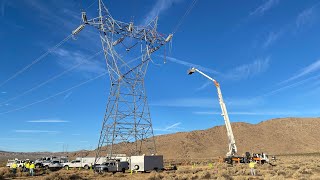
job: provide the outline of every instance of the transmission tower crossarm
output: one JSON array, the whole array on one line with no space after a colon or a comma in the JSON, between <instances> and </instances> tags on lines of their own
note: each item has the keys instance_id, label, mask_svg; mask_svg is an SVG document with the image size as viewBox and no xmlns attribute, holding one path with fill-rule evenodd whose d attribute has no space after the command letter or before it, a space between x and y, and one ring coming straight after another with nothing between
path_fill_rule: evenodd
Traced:
<instances>
[{"instance_id":1,"label":"transmission tower crossarm","mask_svg":"<svg viewBox=\"0 0 320 180\"><path fill-rule=\"evenodd\" d=\"M123 22L113 19L109 12L107 10L105 15L102 14L101 10L99 12L99 17L91 18L93 19L88 20L85 12L82 12L82 19L83 23L76 29L71 33L74 35L78 34L79 32L83 30L86 24L93 26L97 28L104 33L112 33L117 34L122 37L117 40L113 43L114 46L118 44L123 41L127 37L128 37L144 41L149 45L149 54L150 54L158 50L162 46L172 40L173 34L169 34L168 36L163 35L156 31L156 23L157 17L154 23L150 23L146 26L134 26L133 22L127 23ZM101 4L99 4L99 9L101 9Z\"/></svg>"}]
</instances>

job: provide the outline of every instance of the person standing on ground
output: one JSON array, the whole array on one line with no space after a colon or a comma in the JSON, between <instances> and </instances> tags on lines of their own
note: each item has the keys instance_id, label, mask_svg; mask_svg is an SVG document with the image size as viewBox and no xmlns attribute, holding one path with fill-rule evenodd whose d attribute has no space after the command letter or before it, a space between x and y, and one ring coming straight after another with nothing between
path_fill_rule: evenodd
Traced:
<instances>
[{"instance_id":1,"label":"person standing on ground","mask_svg":"<svg viewBox=\"0 0 320 180\"><path fill-rule=\"evenodd\" d=\"M32 162L29 167L30 171L29 170L30 176L34 176L34 172L35 166L34 162Z\"/></svg>"},{"instance_id":2,"label":"person standing on ground","mask_svg":"<svg viewBox=\"0 0 320 180\"><path fill-rule=\"evenodd\" d=\"M23 164L23 172L26 172L27 171L26 168L27 161L26 160Z\"/></svg>"},{"instance_id":3,"label":"person standing on ground","mask_svg":"<svg viewBox=\"0 0 320 180\"><path fill-rule=\"evenodd\" d=\"M249 164L250 172L252 176L256 176L256 172L255 168L256 162L255 162L251 160Z\"/></svg>"},{"instance_id":4,"label":"person standing on ground","mask_svg":"<svg viewBox=\"0 0 320 180\"><path fill-rule=\"evenodd\" d=\"M30 167L30 161L27 161L25 168L26 166L26 172L28 172Z\"/></svg>"},{"instance_id":5,"label":"person standing on ground","mask_svg":"<svg viewBox=\"0 0 320 180\"><path fill-rule=\"evenodd\" d=\"M10 168L11 168L13 174L16 175L17 169L17 162L15 162L17 161L13 162Z\"/></svg>"}]
</instances>

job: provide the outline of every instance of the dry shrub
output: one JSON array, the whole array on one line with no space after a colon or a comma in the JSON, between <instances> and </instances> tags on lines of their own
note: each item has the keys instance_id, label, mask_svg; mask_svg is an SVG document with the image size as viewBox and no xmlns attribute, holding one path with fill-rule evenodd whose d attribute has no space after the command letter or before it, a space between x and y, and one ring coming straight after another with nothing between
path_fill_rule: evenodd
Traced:
<instances>
[{"instance_id":1,"label":"dry shrub","mask_svg":"<svg viewBox=\"0 0 320 180\"><path fill-rule=\"evenodd\" d=\"M188 180L190 175L186 174L181 174L183 175L178 174L177 176L178 180Z\"/></svg>"},{"instance_id":2,"label":"dry shrub","mask_svg":"<svg viewBox=\"0 0 320 180\"><path fill-rule=\"evenodd\" d=\"M126 175L122 173L117 173L113 174L113 177L119 178L124 177L126 177Z\"/></svg>"},{"instance_id":3,"label":"dry shrub","mask_svg":"<svg viewBox=\"0 0 320 180\"><path fill-rule=\"evenodd\" d=\"M237 180L248 180L248 177L244 176L236 176L232 179Z\"/></svg>"},{"instance_id":4,"label":"dry shrub","mask_svg":"<svg viewBox=\"0 0 320 180\"><path fill-rule=\"evenodd\" d=\"M229 171L224 169L219 171L218 171L217 175L217 179L222 180L232 180L232 176L231 178Z\"/></svg>"},{"instance_id":5,"label":"dry shrub","mask_svg":"<svg viewBox=\"0 0 320 180\"><path fill-rule=\"evenodd\" d=\"M0 177L4 178L3 179L15 177L15 176L11 171L9 168L0 168Z\"/></svg>"},{"instance_id":6,"label":"dry shrub","mask_svg":"<svg viewBox=\"0 0 320 180\"><path fill-rule=\"evenodd\" d=\"M178 174L186 174L190 173L190 169L184 168L180 168L175 172Z\"/></svg>"},{"instance_id":7,"label":"dry shrub","mask_svg":"<svg viewBox=\"0 0 320 180\"><path fill-rule=\"evenodd\" d=\"M200 179L210 179L211 175L208 171L202 171L199 175Z\"/></svg>"},{"instance_id":8,"label":"dry shrub","mask_svg":"<svg viewBox=\"0 0 320 180\"><path fill-rule=\"evenodd\" d=\"M264 175L264 179L273 180L283 180L286 178L283 176L274 175L276 176L269 175L266 175L265 177Z\"/></svg>"},{"instance_id":9,"label":"dry shrub","mask_svg":"<svg viewBox=\"0 0 320 180\"><path fill-rule=\"evenodd\" d=\"M289 165L288 168L294 170L298 170L299 168L300 167L296 164L291 164L293 165Z\"/></svg>"},{"instance_id":10,"label":"dry shrub","mask_svg":"<svg viewBox=\"0 0 320 180\"><path fill-rule=\"evenodd\" d=\"M80 175L75 173L71 174L67 174L56 172L57 173L53 173L46 177L45 180L85 180L87 179L80 176Z\"/></svg>"},{"instance_id":11,"label":"dry shrub","mask_svg":"<svg viewBox=\"0 0 320 180\"><path fill-rule=\"evenodd\" d=\"M301 167L298 171L299 173L304 174L312 174L312 170L310 169L305 168L307 167Z\"/></svg>"},{"instance_id":12,"label":"dry shrub","mask_svg":"<svg viewBox=\"0 0 320 180\"><path fill-rule=\"evenodd\" d=\"M4 175L10 174L10 172L9 168L0 168L0 176L6 176Z\"/></svg>"},{"instance_id":13,"label":"dry shrub","mask_svg":"<svg viewBox=\"0 0 320 180\"><path fill-rule=\"evenodd\" d=\"M160 173L153 171L152 171L147 179L150 180L160 180L164 177L161 175L160 174Z\"/></svg>"},{"instance_id":14,"label":"dry shrub","mask_svg":"<svg viewBox=\"0 0 320 180\"><path fill-rule=\"evenodd\" d=\"M286 176L286 172L283 170L278 170L277 173L278 176Z\"/></svg>"}]
</instances>

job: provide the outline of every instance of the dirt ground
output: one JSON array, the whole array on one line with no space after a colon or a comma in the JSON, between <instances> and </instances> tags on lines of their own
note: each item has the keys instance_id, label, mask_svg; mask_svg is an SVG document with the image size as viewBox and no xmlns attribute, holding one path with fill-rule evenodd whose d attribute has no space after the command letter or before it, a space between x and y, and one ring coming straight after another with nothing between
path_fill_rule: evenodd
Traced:
<instances>
[{"instance_id":1,"label":"dirt ground","mask_svg":"<svg viewBox=\"0 0 320 180\"><path fill-rule=\"evenodd\" d=\"M131 179L136 180L141 179L154 180L158 180L162 179L167 180L178 180L201 179L233 179L237 180L254 179L304 179L308 180L311 179L320 179L320 156L306 156L300 155L298 156L284 156L278 157L278 161L272 162L273 165L266 164L262 165L257 165L256 170L258 176L251 176L248 164L239 164L229 165L222 163L206 161L207 162L195 162L194 165L184 165L178 166L178 170L174 171L169 171L145 173L135 173L131 174L130 172L113 174L111 173L97 174L89 170L61 170L53 172L42 170L37 170L36 176L30 177L25 173L18 172L15 178L13 177L8 168L4 167L0 168L0 180L5 179L23 179L46 180L63 180L72 179L76 180L87 179L106 179L110 180L115 179Z\"/></svg>"}]
</instances>

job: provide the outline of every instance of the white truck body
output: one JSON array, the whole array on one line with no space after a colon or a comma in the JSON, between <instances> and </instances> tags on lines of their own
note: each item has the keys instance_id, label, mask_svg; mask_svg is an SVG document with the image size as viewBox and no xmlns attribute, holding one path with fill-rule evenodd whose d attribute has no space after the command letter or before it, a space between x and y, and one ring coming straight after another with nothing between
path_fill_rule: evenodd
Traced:
<instances>
[{"instance_id":1,"label":"white truck body","mask_svg":"<svg viewBox=\"0 0 320 180\"><path fill-rule=\"evenodd\" d=\"M7 167L11 167L11 166L15 161L17 163L17 167L23 167L23 161L16 159L12 160L8 160L6 166Z\"/></svg>"},{"instance_id":2,"label":"white truck body","mask_svg":"<svg viewBox=\"0 0 320 180\"><path fill-rule=\"evenodd\" d=\"M74 168L83 168L88 169L92 166L94 165L95 161L95 157L82 157L84 158L78 157L79 158L75 158L77 159L70 162L63 163L64 168L65 167ZM104 157L100 157L99 159L98 157L98 163L96 164L101 164L106 161L106 158Z\"/></svg>"},{"instance_id":3,"label":"white truck body","mask_svg":"<svg viewBox=\"0 0 320 180\"><path fill-rule=\"evenodd\" d=\"M132 170L142 172L155 170L159 170L163 169L163 157L162 155L158 155L148 156L143 155L141 156L131 156L130 161L130 170Z\"/></svg>"}]
</instances>

